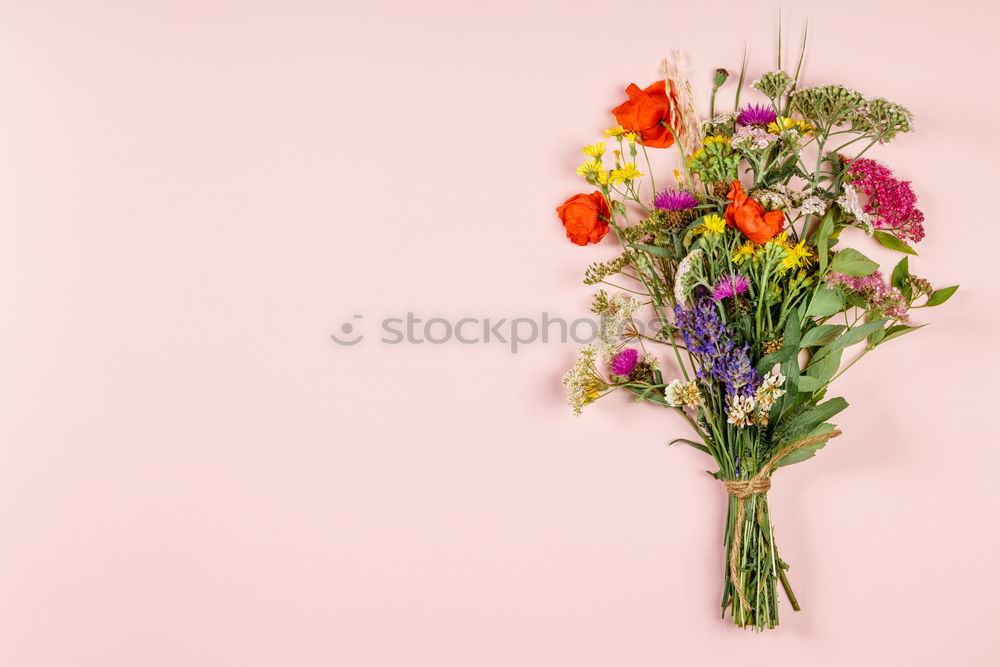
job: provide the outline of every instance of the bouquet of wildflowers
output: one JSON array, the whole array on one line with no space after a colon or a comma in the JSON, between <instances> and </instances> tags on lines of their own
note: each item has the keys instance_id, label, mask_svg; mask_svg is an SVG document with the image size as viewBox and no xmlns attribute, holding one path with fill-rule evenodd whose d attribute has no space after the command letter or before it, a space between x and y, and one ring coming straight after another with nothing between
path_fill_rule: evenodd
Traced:
<instances>
[{"instance_id":1,"label":"bouquet of wildflowers","mask_svg":"<svg viewBox=\"0 0 1000 667\"><path fill-rule=\"evenodd\" d=\"M911 273L908 260L924 233L924 220L911 185L865 153L913 130L911 113L897 103L837 85L799 86L802 55L793 75L778 67L745 86L745 62L736 87L734 112L715 113L716 95L730 77L725 69L716 70L706 118L699 116L679 53L663 64L663 78L644 88L629 84L625 100L611 111L617 122L602 141L583 148L586 160L577 170L595 190L571 197L557 209L569 240L580 245L599 243L612 231L622 253L586 269L585 284L599 286L592 310L601 316L600 343L585 347L563 381L574 413L614 391L631 392L635 400L674 410L686 420L694 435L677 439L711 456L730 501L724 535L726 550L721 608L739 627L771 628L777 626L779 585L795 611L799 609L775 540L767 494L775 470L810 458L839 432L830 420L848 405L844 398L828 396L831 383L864 356L892 340L919 329L911 311L943 304L958 287L933 288L929 281ZM655 148L678 150L680 168L659 189L648 157ZM876 243L902 255L889 272L852 245Z\"/></svg>"}]
</instances>

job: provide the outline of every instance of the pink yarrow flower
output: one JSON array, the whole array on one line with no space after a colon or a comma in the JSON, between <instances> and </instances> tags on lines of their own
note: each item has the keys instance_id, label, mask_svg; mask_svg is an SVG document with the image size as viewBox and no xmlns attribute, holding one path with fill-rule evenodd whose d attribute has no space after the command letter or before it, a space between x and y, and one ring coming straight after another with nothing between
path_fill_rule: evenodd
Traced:
<instances>
[{"instance_id":1,"label":"pink yarrow flower","mask_svg":"<svg viewBox=\"0 0 1000 667\"><path fill-rule=\"evenodd\" d=\"M924 215L916 206L917 197L913 191L910 182L895 178L892 171L874 160L863 158L854 160L847 173L852 177L850 184L869 198L864 205L864 211L871 215L873 226L877 229L892 230L901 240L919 242L924 236Z\"/></svg>"},{"instance_id":2,"label":"pink yarrow flower","mask_svg":"<svg viewBox=\"0 0 1000 667\"><path fill-rule=\"evenodd\" d=\"M862 277L854 277L835 272L828 274L825 280L830 286L840 286L861 296L876 314L906 323L910 322L907 302L899 289L889 285L878 270L869 275Z\"/></svg>"}]
</instances>

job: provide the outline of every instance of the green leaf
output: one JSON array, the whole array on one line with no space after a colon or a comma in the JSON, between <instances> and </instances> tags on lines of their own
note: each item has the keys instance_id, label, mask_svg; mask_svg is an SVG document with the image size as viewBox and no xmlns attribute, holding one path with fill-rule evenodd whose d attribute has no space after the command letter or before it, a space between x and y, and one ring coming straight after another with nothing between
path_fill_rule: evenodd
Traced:
<instances>
[{"instance_id":1,"label":"green leaf","mask_svg":"<svg viewBox=\"0 0 1000 667\"><path fill-rule=\"evenodd\" d=\"M813 457L816 453L826 445L829 440L824 440L817 443L796 449L791 452L777 461L774 468L782 467L803 461ZM835 425L828 423L823 423L818 426L803 439L809 438L829 433L835 429Z\"/></svg>"},{"instance_id":2,"label":"green leaf","mask_svg":"<svg viewBox=\"0 0 1000 667\"><path fill-rule=\"evenodd\" d=\"M819 273L822 274L825 272L828 260L829 248L829 241L834 229L834 217L833 208L831 207L824 217L816 233L816 241L819 266Z\"/></svg>"},{"instance_id":3,"label":"green leaf","mask_svg":"<svg viewBox=\"0 0 1000 667\"><path fill-rule=\"evenodd\" d=\"M822 385L822 384L818 378L807 375L800 375L797 382L798 390L805 393L812 393L819 389Z\"/></svg>"},{"instance_id":4,"label":"green leaf","mask_svg":"<svg viewBox=\"0 0 1000 667\"><path fill-rule=\"evenodd\" d=\"M919 254L910 246L906 244L893 234L883 231L875 231L874 236L884 247L911 255Z\"/></svg>"},{"instance_id":5,"label":"green leaf","mask_svg":"<svg viewBox=\"0 0 1000 667\"><path fill-rule=\"evenodd\" d=\"M782 446L805 437L818 426L846 408L849 404L841 397L837 397L802 411L782 428L776 438L776 442L780 442Z\"/></svg>"},{"instance_id":6,"label":"green leaf","mask_svg":"<svg viewBox=\"0 0 1000 667\"><path fill-rule=\"evenodd\" d=\"M842 273L849 276L856 277L861 277L869 275L879 268L878 264L865 256L860 252L852 248L846 248L836 253L830 266L831 271Z\"/></svg>"},{"instance_id":7,"label":"green leaf","mask_svg":"<svg viewBox=\"0 0 1000 667\"><path fill-rule=\"evenodd\" d=\"M888 320L884 318L883 319L867 322L859 326L850 328L833 342L829 346L830 351L851 346L863 340L876 330L881 329Z\"/></svg>"},{"instance_id":8,"label":"green leaf","mask_svg":"<svg viewBox=\"0 0 1000 667\"><path fill-rule=\"evenodd\" d=\"M669 445L673 445L679 442L687 444L697 449L706 453L710 454L710 450L704 444L693 441L688 439L682 438L677 438L668 443Z\"/></svg>"},{"instance_id":9,"label":"green leaf","mask_svg":"<svg viewBox=\"0 0 1000 667\"><path fill-rule=\"evenodd\" d=\"M629 245L634 248L652 255L669 259L673 259L673 254L671 250L667 248L662 248L657 246L653 246L642 244L630 244Z\"/></svg>"},{"instance_id":10,"label":"green leaf","mask_svg":"<svg viewBox=\"0 0 1000 667\"><path fill-rule=\"evenodd\" d=\"M774 365L783 363L798 354L802 313L802 305L793 312L788 315L785 328L782 335L782 347L777 351L766 355L759 360L756 367L759 372L765 373L771 369Z\"/></svg>"},{"instance_id":11,"label":"green leaf","mask_svg":"<svg viewBox=\"0 0 1000 667\"><path fill-rule=\"evenodd\" d=\"M890 340L927 326L927 324L917 326L899 325L892 326L886 329L886 336L877 344L882 344Z\"/></svg>"},{"instance_id":12,"label":"green leaf","mask_svg":"<svg viewBox=\"0 0 1000 667\"><path fill-rule=\"evenodd\" d=\"M956 292L960 285L956 285L954 286L946 287L933 292L928 299L925 305L928 306L936 306L944 303Z\"/></svg>"},{"instance_id":13,"label":"green leaf","mask_svg":"<svg viewBox=\"0 0 1000 667\"><path fill-rule=\"evenodd\" d=\"M847 328L843 325L835 325L827 324L817 326L811 329L804 334L799 344L800 347L822 346L832 342Z\"/></svg>"},{"instance_id":14,"label":"green leaf","mask_svg":"<svg viewBox=\"0 0 1000 667\"><path fill-rule=\"evenodd\" d=\"M903 257L895 267L894 267L891 278L891 285L902 291L909 287L908 257Z\"/></svg>"},{"instance_id":15,"label":"green leaf","mask_svg":"<svg viewBox=\"0 0 1000 667\"><path fill-rule=\"evenodd\" d=\"M832 315L841 311L844 309L844 301L842 292L838 289L818 288L814 293L808 308L807 315L818 317L824 317Z\"/></svg>"},{"instance_id":16,"label":"green leaf","mask_svg":"<svg viewBox=\"0 0 1000 667\"><path fill-rule=\"evenodd\" d=\"M833 350L828 350L822 355L817 354L809 365L806 370L807 375L816 379L820 387L830 382L839 369L841 363L843 351L842 349L837 349Z\"/></svg>"}]
</instances>

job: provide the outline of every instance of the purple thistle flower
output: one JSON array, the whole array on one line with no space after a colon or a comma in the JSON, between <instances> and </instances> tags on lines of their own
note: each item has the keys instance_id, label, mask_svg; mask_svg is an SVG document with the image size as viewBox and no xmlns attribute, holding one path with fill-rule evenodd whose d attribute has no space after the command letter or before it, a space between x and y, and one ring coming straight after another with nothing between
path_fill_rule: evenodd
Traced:
<instances>
[{"instance_id":1,"label":"purple thistle flower","mask_svg":"<svg viewBox=\"0 0 1000 667\"><path fill-rule=\"evenodd\" d=\"M653 202L655 207L662 210L687 210L695 208L698 204L698 201L694 194L689 191L682 189L668 189L663 191L655 197Z\"/></svg>"},{"instance_id":2,"label":"purple thistle flower","mask_svg":"<svg viewBox=\"0 0 1000 667\"><path fill-rule=\"evenodd\" d=\"M749 290L749 280L738 272L723 276L714 287L710 297L714 301L719 301L723 299L733 297Z\"/></svg>"},{"instance_id":3,"label":"purple thistle flower","mask_svg":"<svg viewBox=\"0 0 1000 667\"><path fill-rule=\"evenodd\" d=\"M625 348L618 352L613 359L611 365L611 370L613 374L620 376L628 376L634 369L638 360L638 351L631 348Z\"/></svg>"},{"instance_id":4,"label":"purple thistle flower","mask_svg":"<svg viewBox=\"0 0 1000 667\"><path fill-rule=\"evenodd\" d=\"M764 105L756 105L750 104L742 108L737 118L737 122L742 125L766 125L772 122L776 121L777 115L773 109Z\"/></svg>"}]
</instances>

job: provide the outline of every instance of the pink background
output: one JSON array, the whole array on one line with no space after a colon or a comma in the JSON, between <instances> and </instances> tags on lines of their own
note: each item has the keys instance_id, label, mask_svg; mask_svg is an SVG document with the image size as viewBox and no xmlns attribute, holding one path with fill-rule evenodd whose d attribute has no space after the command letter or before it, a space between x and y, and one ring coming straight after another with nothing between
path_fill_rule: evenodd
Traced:
<instances>
[{"instance_id":1,"label":"pink background","mask_svg":"<svg viewBox=\"0 0 1000 667\"><path fill-rule=\"evenodd\" d=\"M805 83L840 82L905 103L918 115L918 132L876 152L917 186L930 231L911 267L939 284L964 284L948 307L927 312L935 324L880 350L838 384L853 407L837 420L846 433L812 461L779 473L772 496L778 534L803 613L783 607L783 628L761 636L739 632L718 618L724 496L701 453L663 443L688 431L674 415L617 397L571 417L558 380L575 355L574 343L533 344L513 356L503 344L385 345L377 341L377 319L394 314L495 317L587 314L590 290L579 282L585 264L614 253L610 245L581 249L566 242L552 209L581 186L578 147L595 139L628 82L651 83L667 50L685 48L701 103L713 67L737 68L743 39L750 43L752 78L772 66L777 4L563 1L161 2L2 1L0 14L0 665L15 667L291 665L396 666L541 666L991 664L998 622L996 378L996 270L997 46L994 2L796 3L784 13L792 48L807 16L813 29ZM368 338L350 349L327 338L346 320L368 327Z\"/></svg>"}]
</instances>

